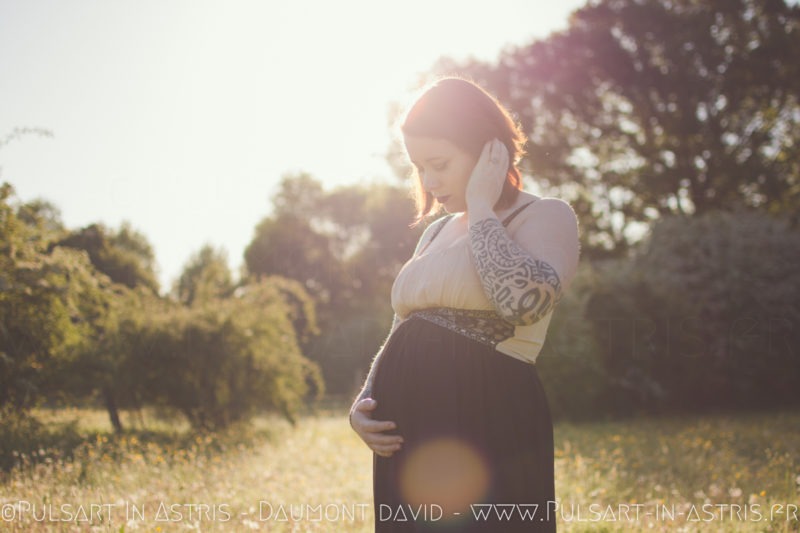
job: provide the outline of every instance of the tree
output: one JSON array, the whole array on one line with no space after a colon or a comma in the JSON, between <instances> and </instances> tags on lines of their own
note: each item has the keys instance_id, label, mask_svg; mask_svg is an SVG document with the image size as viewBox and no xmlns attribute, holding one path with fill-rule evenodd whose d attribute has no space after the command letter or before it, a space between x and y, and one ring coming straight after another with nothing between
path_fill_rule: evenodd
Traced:
<instances>
[{"instance_id":1,"label":"tree","mask_svg":"<svg viewBox=\"0 0 800 533\"><path fill-rule=\"evenodd\" d=\"M324 385L318 368L301 354L292 325L293 308L285 299L285 281L275 278L264 278L240 288L231 296L197 301L191 307L163 301L151 306L145 316L132 317L121 328L121 343L129 351L120 375L128 377L125 388L134 391L150 404L175 410L184 415L193 427L200 429L217 429L248 418L259 410L276 410L292 422L309 393L323 394Z\"/></svg>"},{"instance_id":2,"label":"tree","mask_svg":"<svg viewBox=\"0 0 800 533\"><path fill-rule=\"evenodd\" d=\"M285 177L274 200L275 212L260 223L245 254L249 277L273 274L295 279L308 289L316 304L321 334L303 346L304 352L322 367L330 391L349 393L354 384L354 376L361 373L386 335L391 322L390 291L392 281L402 265L410 256L422 228L410 228L413 218L413 206L405 189L390 184L349 185L325 192L320 183L307 174Z\"/></svg>"},{"instance_id":3,"label":"tree","mask_svg":"<svg viewBox=\"0 0 800 533\"><path fill-rule=\"evenodd\" d=\"M245 250L245 262L248 273L252 276L277 275L297 280L306 288L316 301L324 306L339 299L343 283L343 274L340 263L333 254L330 240L313 229L308 219L295 214L286 213L263 219L256 228L254 238Z\"/></svg>"},{"instance_id":4,"label":"tree","mask_svg":"<svg viewBox=\"0 0 800 533\"><path fill-rule=\"evenodd\" d=\"M35 205L13 205L13 188L7 183L0 187L0 406L10 405L20 410L28 409L42 399L45 387L56 370L83 351L97 336L102 335L106 313L109 306L109 279L97 273L84 254L65 248L48 249L47 233L32 214L38 211Z\"/></svg>"},{"instance_id":5,"label":"tree","mask_svg":"<svg viewBox=\"0 0 800 533\"><path fill-rule=\"evenodd\" d=\"M322 184L307 173L302 172L295 174L287 174L280 182L278 191L273 199L274 212L276 216L288 214L293 214L301 218L309 218L313 216L320 199L324 194Z\"/></svg>"},{"instance_id":6,"label":"tree","mask_svg":"<svg viewBox=\"0 0 800 533\"><path fill-rule=\"evenodd\" d=\"M111 280L131 288L143 285L157 295L159 288L155 268L155 257L152 247L144 235L134 229L129 223L124 222L118 230L114 231L101 224L92 224L79 230L71 232L68 236L50 245L51 247L62 246L86 251L93 265L101 272L109 276Z\"/></svg>"},{"instance_id":7,"label":"tree","mask_svg":"<svg viewBox=\"0 0 800 533\"><path fill-rule=\"evenodd\" d=\"M310 289L323 309L333 305L338 316L348 305L374 299L376 290L387 290L400 266L408 259L422 229L410 228L413 218L413 207L405 189L385 184L343 186L331 191L324 191L319 183L306 174L285 177L274 200L275 212L260 223L245 253L247 269L250 274L275 274L296 279Z\"/></svg>"},{"instance_id":8,"label":"tree","mask_svg":"<svg viewBox=\"0 0 800 533\"><path fill-rule=\"evenodd\" d=\"M234 285L227 260L227 255L224 250L216 251L212 245L204 245L195 255L194 253L185 266L176 286L177 299L184 304L190 306L197 301L206 301L213 298L219 298L228 295L233 291Z\"/></svg>"},{"instance_id":9,"label":"tree","mask_svg":"<svg viewBox=\"0 0 800 533\"><path fill-rule=\"evenodd\" d=\"M800 320L800 235L792 228L785 216L777 217L751 209L690 216L671 215L661 218L635 251L631 259L617 260L598 272L585 317L595 330L599 355L617 400L615 410L678 411L796 407L800 400L796 385L800 377L800 364L796 350Z\"/></svg>"},{"instance_id":10,"label":"tree","mask_svg":"<svg viewBox=\"0 0 800 533\"><path fill-rule=\"evenodd\" d=\"M28 226L36 228L36 231L41 234L43 240L54 240L64 235L66 231L61 218L61 213L58 207L46 200L42 199L35 199L18 206L17 215L18 219Z\"/></svg>"},{"instance_id":11,"label":"tree","mask_svg":"<svg viewBox=\"0 0 800 533\"><path fill-rule=\"evenodd\" d=\"M121 339L120 330L130 323L132 316L143 316L149 311L149 302L159 300L158 296L146 288L129 289L123 285L111 282L105 275L93 269L94 275L106 280L103 290L105 304L102 313L92 318L93 330L86 335L78 350L73 350L69 357L62 358L50 367L45 383L50 397L65 396L70 400L99 397L108 414L110 422L116 433L124 431L119 410L134 405L135 389L124 385L130 377L123 367L129 352L128 347ZM73 250L57 248L55 250Z\"/></svg>"},{"instance_id":12,"label":"tree","mask_svg":"<svg viewBox=\"0 0 800 533\"><path fill-rule=\"evenodd\" d=\"M440 72L455 71L470 75L515 111L530 140L523 168L540 182L570 200L581 218L586 242L585 251L615 250L623 253L638 236L630 231L637 223L646 224L666 214L700 214L718 209L730 210L742 205L774 212L797 212L800 202L800 75L800 7L777 0L597 0L574 13L566 30L523 47L506 50L495 64L473 62L462 66L444 59L438 67Z\"/></svg>"}]
</instances>

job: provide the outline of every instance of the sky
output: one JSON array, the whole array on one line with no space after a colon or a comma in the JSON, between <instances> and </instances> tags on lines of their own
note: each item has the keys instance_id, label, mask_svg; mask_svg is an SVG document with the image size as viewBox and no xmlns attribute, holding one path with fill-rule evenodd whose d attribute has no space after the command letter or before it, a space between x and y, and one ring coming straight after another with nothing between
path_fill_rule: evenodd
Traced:
<instances>
[{"instance_id":1,"label":"sky","mask_svg":"<svg viewBox=\"0 0 800 533\"><path fill-rule=\"evenodd\" d=\"M0 142L18 128L40 128L53 135L23 134L0 147L0 181L12 183L21 202L43 197L59 207L66 227L74 229L98 222L117 229L124 220L145 235L154 248L162 292L169 291L189 257L207 243L225 250L234 273L241 269L243 253L259 221L270 213L272 198L283 175L307 171L328 189L343 185L396 179L384 158L393 134L388 121L389 103L407 101L420 79L439 58L495 60L504 48L524 45L566 27L569 15L584 0L494 0L490 2L439 1L321 0L0 0Z\"/></svg>"}]
</instances>

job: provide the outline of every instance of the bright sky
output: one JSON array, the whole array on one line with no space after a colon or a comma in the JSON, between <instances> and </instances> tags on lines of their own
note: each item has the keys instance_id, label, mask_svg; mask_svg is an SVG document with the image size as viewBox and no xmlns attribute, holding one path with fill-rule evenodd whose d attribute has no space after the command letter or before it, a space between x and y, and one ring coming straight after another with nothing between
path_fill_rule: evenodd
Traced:
<instances>
[{"instance_id":1,"label":"bright sky","mask_svg":"<svg viewBox=\"0 0 800 533\"><path fill-rule=\"evenodd\" d=\"M419 78L440 56L494 60L505 46L526 44L566 26L569 13L583 4L583 0L494 0L490 2L407 0L388 2L376 0L125 0L0 0L0 140L17 128L44 128L54 133L52 138L27 135L0 148L0 181L10 181L23 201L41 197L57 204L69 229L100 222L115 228L125 219L145 235L155 248L163 291L169 290L190 255L207 242L227 250L231 266L237 272L256 225L270 210L270 200L282 175L305 170L329 187L363 181L395 179L383 157L391 141L386 112L391 101L403 100Z\"/></svg>"}]
</instances>

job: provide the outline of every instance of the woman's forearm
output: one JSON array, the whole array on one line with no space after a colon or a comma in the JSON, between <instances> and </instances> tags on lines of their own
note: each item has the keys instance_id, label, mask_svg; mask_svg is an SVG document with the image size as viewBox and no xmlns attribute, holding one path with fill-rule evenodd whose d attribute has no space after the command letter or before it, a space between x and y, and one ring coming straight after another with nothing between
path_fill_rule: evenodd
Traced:
<instances>
[{"instance_id":1,"label":"woman's forearm","mask_svg":"<svg viewBox=\"0 0 800 533\"><path fill-rule=\"evenodd\" d=\"M560 279L554 268L547 262L533 258L528 252L512 240L502 223L494 216L487 216L470 223L469 234L472 256L486 295L503 318L516 325L527 325L535 323L546 315L558 303L562 291Z\"/></svg>"}]
</instances>

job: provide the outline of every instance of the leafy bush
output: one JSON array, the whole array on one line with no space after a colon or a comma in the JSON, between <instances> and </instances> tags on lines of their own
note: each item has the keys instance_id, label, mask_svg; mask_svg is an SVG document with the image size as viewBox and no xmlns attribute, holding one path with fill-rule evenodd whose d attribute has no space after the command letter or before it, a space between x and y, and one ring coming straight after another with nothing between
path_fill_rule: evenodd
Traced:
<instances>
[{"instance_id":1,"label":"leafy bush","mask_svg":"<svg viewBox=\"0 0 800 533\"><path fill-rule=\"evenodd\" d=\"M74 250L48 247L51 233L46 220L39 218L30 205L20 204L14 199L12 186L4 183L0 188L0 408L9 405L26 410L41 401L54 369L86 347L102 328L110 296L110 279L95 271L85 254Z\"/></svg>"},{"instance_id":2,"label":"leafy bush","mask_svg":"<svg viewBox=\"0 0 800 533\"><path fill-rule=\"evenodd\" d=\"M594 419L608 412L601 400L607 392L610 381L599 357L600 352L592 325L586 318L586 308L589 298L593 295L597 282L597 273L591 262L585 261L580 264L575 278L553 314L545 343L536 363L539 374L547 395L553 418Z\"/></svg>"},{"instance_id":3,"label":"leafy bush","mask_svg":"<svg viewBox=\"0 0 800 533\"><path fill-rule=\"evenodd\" d=\"M274 410L292 421L311 390L321 396L324 387L318 367L301 355L292 323L296 310L287 303L284 297L287 281L268 278L241 288L236 297L210 300L191 307L161 304L139 323L132 322L120 329L130 355L123 364L121 375L128 394L145 403L176 410L185 415L193 427L201 429L217 429L247 418L259 410Z\"/></svg>"},{"instance_id":4,"label":"leafy bush","mask_svg":"<svg viewBox=\"0 0 800 533\"><path fill-rule=\"evenodd\" d=\"M0 472L6 472L17 466L43 461L49 458L67 456L79 445L82 439L77 430L74 422L62 424L47 428L25 410L18 409L10 404L0 408Z\"/></svg>"},{"instance_id":5,"label":"leafy bush","mask_svg":"<svg viewBox=\"0 0 800 533\"><path fill-rule=\"evenodd\" d=\"M699 217L668 217L655 224L650 235L628 260L611 261L598 270L597 283L587 304L587 317L592 324L603 367L609 377L610 393L604 403L617 412L649 411L683 411L772 407L799 405L800 361L796 347L800 338L800 233L785 220L756 211L713 212Z\"/></svg>"}]
</instances>

